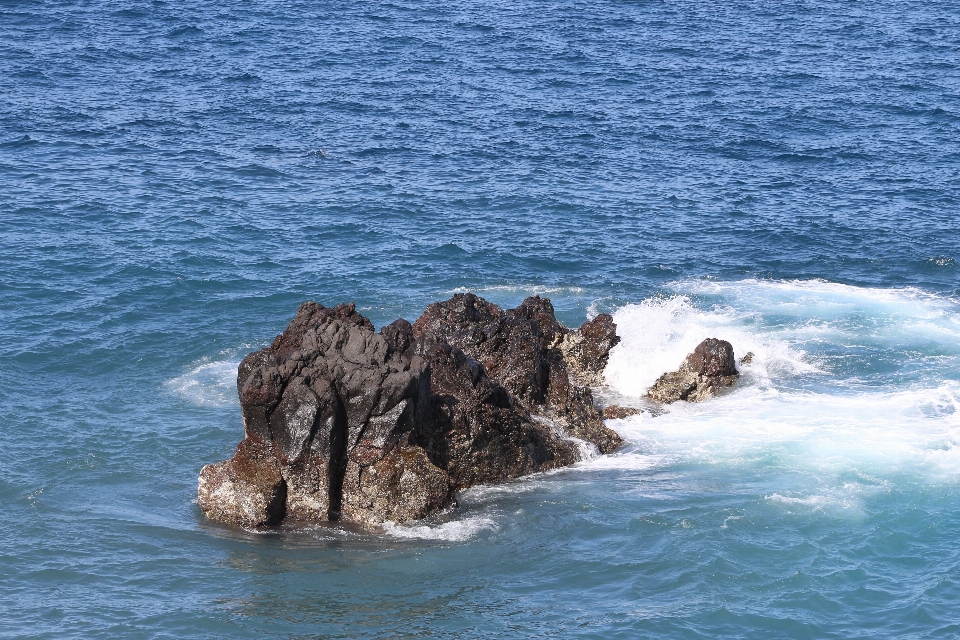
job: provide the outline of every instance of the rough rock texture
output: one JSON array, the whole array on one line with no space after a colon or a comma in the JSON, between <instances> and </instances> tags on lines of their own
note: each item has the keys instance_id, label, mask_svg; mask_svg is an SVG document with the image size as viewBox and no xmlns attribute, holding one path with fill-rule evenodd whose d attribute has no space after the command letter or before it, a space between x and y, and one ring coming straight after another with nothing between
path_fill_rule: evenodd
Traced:
<instances>
[{"instance_id":1,"label":"rough rock texture","mask_svg":"<svg viewBox=\"0 0 960 640\"><path fill-rule=\"evenodd\" d=\"M487 376L481 364L460 350L443 342L431 349L433 423L436 436L432 439L434 458L449 474L452 485L458 489L481 483L498 482L535 472L570 464L579 460L574 445L553 429L537 422L513 400L505 388Z\"/></svg>"},{"instance_id":2,"label":"rough rock texture","mask_svg":"<svg viewBox=\"0 0 960 640\"><path fill-rule=\"evenodd\" d=\"M694 351L686 357L679 370L667 373L660 377L648 391L648 397L656 402L670 403L680 400L699 402L715 395L725 388L733 386L739 378L732 346L729 342L713 338L708 338L699 344Z\"/></svg>"},{"instance_id":3,"label":"rough rock texture","mask_svg":"<svg viewBox=\"0 0 960 640\"><path fill-rule=\"evenodd\" d=\"M277 524L283 519L285 511L286 487L278 465L268 448L254 441L244 440L238 445L236 455L230 460L204 466L201 471L198 486L198 503L207 516L213 519L245 527L257 527Z\"/></svg>"},{"instance_id":4,"label":"rough rock texture","mask_svg":"<svg viewBox=\"0 0 960 640\"><path fill-rule=\"evenodd\" d=\"M639 414L643 411L637 408L620 406L621 405L611 405L604 408L601 413L604 419L621 419Z\"/></svg>"},{"instance_id":5,"label":"rough rock texture","mask_svg":"<svg viewBox=\"0 0 960 640\"><path fill-rule=\"evenodd\" d=\"M588 387L571 380L568 362L574 361L579 370L589 371L606 362L608 352L617 341L614 325L609 315L584 324L588 329L581 342L581 350L566 356L560 348L570 331L556 320L550 300L538 296L528 297L519 307L504 312L499 307L469 293L456 295L448 301L431 304L413 326L414 333L419 339L441 341L463 351L465 355L477 361L487 375L506 390L518 411L530 414L538 424L546 424L561 432L596 445L601 453L610 453L622 445L622 438L605 426Z\"/></svg>"},{"instance_id":6,"label":"rough rock texture","mask_svg":"<svg viewBox=\"0 0 960 640\"><path fill-rule=\"evenodd\" d=\"M604 383L603 372L608 362L610 350L620 342L612 316L604 313L585 323L576 331L570 331L565 334L560 346L571 379L584 386L598 386Z\"/></svg>"},{"instance_id":7,"label":"rough rock texture","mask_svg":"<svg viewBox=\"0 0 960 640\"><path fill-rule=\"evenodd\" d=\"M204 467L199 477L198 505L209 518L249 528L292 522L343 521L369 526L389 520L401 522L420 518L454 504L456 490L477 484L497 482L576 462L586 447L572 437L592 443L602 452L611 452L623 443L617 434L604 426L589 389L572 382L567 372L571 362L581 371L595 371L617 339L610 316L584 324L579 350L565 357L559 346L571 332L556 321L550 301L535 296L509 312L472 294L457 294L451 300L431 305L414 325L400 319L378 331L348 303L329 309L312 302L304 303L284 332L268 348L249 354L238 367L238 385L245 435L233 459Z\"/></svg>"}]
</instances>

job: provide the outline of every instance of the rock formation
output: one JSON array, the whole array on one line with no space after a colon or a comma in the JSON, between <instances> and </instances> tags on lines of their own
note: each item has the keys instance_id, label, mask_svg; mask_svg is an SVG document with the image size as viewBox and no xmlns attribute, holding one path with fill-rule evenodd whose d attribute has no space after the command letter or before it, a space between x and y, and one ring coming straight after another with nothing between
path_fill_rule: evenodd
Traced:
<instances>
[{"instance_id":1,"label":"rock formation","mask_svg":"<svg viewBox=\"0 0 960 640\"><path fill-rule=\"evenodd\" d=\"M725 388L733 386L739 378L732 346L729 342L713 338L708 338L699 344L693 353L689 354L677 371L667 373L660 377L649 390L647 394L651 400L662 403L670 403L680 400L699 402L715 395Z\"/></svg>"},{"instance_id":2,"label":"rock formation","mask_svg":"<svg viewBox=\"0 0 960 640\"><path fill-rule=\"evenodd\" d=\"M602 409L601 413L604 420L613 419L622 419L643 413L641 409L633 407L628 407L617 405L609 405Z\"/></svg>"},{"instance_id":3,"label":"rock formation","mask_svg":"<svg viewBox=\"0 0 960 640\"><path fill-rule=\"evenodd\" d=\"M565 334L559 346L568 366L569 376L582 386L598 386L604 383L603 372L608 362L610 350L620 342L620 337L616 333L616 325L609 314L601 314L585 323L576 331L570 331Z\"/></svg>"},{"instance_id":4,"label":"rock formation","mask_svg":"<svg viewBox=\"0 0 960 640\"><path fill-rule=\"evenodd\" d=\"M264 527L286 522L344 521L365 526L418 519L453 505L456 490L483 483L493 483L577 462L592 446L606 454L623 444L618 434L604 426L588 385L599 379L610 348L618 341L611 316L603 314L573 332L557 322L550 300L533 296L509 312L472 294L457 294L448 301L432 304L414 324L399 319L379 331L349 303L330 309L312 302L304 303L284 332L268 348L249 354L238 367L238 385L245 435L232 459L203 467L198 483L198 505L209 518L245 527Z\"/></svg>"}]
</instances>

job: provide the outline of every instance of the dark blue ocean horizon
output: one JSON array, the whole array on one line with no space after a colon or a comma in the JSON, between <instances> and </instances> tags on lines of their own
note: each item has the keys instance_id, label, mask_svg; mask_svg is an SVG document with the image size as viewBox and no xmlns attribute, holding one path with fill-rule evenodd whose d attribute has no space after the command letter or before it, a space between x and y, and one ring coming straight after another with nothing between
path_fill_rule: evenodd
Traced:
<instances>
[{"instance_id":1,"label":"dark blue ocean horizon","mask_svg":"<svg viewBox=\"0 0 960 640\"><path fill-rule=\"evenodd\" d=\"M6 425L0 432L0 636L33 638L204 637L950 638L960 635L960 266L960 11L951 3L814 1L782 3L274 3L262 4L4 2L0 8L0 402ZM468 490L452 513L376 535L326 528L262 535L207 522L194 503L200 466L229 457L243 433L234 383L238 360L279 333L304 299L331 305L352 300L378 327L461 291L472 291L507 308L536 293L551 298L562 321L574 327L598 312L613 312L623 342L612 356L602 397L629 404L705 336L721 337L758 356L736 391L708 403L608 423L628 441L622 452L502 486Z\"/></svg>"}]
</instances>

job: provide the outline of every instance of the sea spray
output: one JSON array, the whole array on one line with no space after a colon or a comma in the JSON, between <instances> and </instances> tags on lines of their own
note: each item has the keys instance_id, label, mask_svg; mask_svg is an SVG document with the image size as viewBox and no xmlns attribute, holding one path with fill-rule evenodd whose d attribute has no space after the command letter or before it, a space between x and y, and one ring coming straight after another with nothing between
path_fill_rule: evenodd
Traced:
<instances>
[{"instance_id":1,"label":"sea spray","mask_svg":"<svg viewBox=\"0 0 960 640\"><path fill-rule=\"evenodd\" d=\"M710 335L730 340L738 354L754 351L753 364L741 367L744 374L737 388L702 405L679 403L661 409L663 415L644 414L610 423L628 440L646 452L689 463L738 466L772 463L780 470L837 476L856 470L879 475L904 474L933 481L953 481L960 467L960 349L955 339L960 325L960 307L952 300L910 290L874 290L822 282L746 281L726 283L684 282L670 287L684 294L647 300L620 308L614 315L623 342L613 349L605 375L612 390L639 403L648 385L667 369L674 368L697 341ZM862 372L872 366L878 371L866 379ZM884 367L875 365L882 354Z\"/></svg>"}]
</instances>

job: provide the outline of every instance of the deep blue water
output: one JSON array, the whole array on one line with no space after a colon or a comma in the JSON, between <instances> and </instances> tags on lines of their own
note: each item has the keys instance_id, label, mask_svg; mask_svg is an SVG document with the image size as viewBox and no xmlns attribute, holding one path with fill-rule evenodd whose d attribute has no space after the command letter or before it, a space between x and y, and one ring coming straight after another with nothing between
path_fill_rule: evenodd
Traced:
<instances>
[{"instance_id":1,"label":"deep blue water","mask_svg":"<svg viewBox=\"0 0 960 640\"><path fill-rule=\"evenodd\" d=\"M0 635L31 638L366 637L950 638L960 636L960 12L949 2L815 2L601 2L435 3L0 3L0 590ZM373 536L328 529L262 536L208 524L193 502L201 465L229 457L242 432L233 378L242 355L270 341L306 298L328 305L351 300L377 324L417 316L426 304L467 289L510 307L534 292L551 297L563 322L575 326L597 311L614 311L624 341L613 354L602 396L629 404L708 334L758 354L736 391L708 403L609 423L629 441L621 453L501 487L468 490L453 514Z\"/></svg>"}]
</instances>

